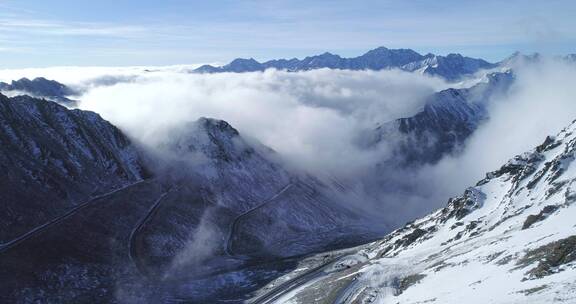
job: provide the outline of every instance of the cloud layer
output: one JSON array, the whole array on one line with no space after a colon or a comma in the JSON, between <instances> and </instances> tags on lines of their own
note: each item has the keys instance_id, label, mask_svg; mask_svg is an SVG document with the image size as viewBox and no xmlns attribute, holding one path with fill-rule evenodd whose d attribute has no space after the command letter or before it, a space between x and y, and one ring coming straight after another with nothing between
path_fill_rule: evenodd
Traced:
<instances>
[{"instance_id":1,"label":"cloud layer","mask_svg":"<svg viewBox=\"0 0 576 304\"><path fill-rule=\"evenodd\" d=\"M545 58L542 62L535 64L518 66L516 70L516 80L508 96L493 101L489 110L490 120L479 128L468 142L462 155L446 158L437 165L424 171L424 176L436 176L436 183L442 183L442 188L448 192L444 196L457 194L483 177L487 171L496 170L508 160L514 156L530 150L544 141L545 137L549 135L554 135L571 122L576 119L576 87L572 84L576 76L576 66L565 62Z\"/></svg>"},{"instance_id":2,"label":"cloud layer","mask_svg":"<svg viewBox=\"0 0 576 304\"><path fill-rule=\"evenodd\" d=\"M143 76L137 81L92 89L82 99L81 108L95 111L119 126L140 141L154 145L157 138L170 135L161 132L201 117L208 117L226 120L235 127L245 136L255 138L275 150L292 163L306 169L319 172L351 173L374 163L375 158L381 158L382 151L362 151L352 143L357 135L379 123L414 114L423 106L424 98L434 91L447 86L444 82L436 78L398 71L364 72L323 70L295 73L270 70L262 73L195 75L172 73L158 73Z\"/></svg>"},{"instance_id":3,"label":"cloud layer","mask_svg":"<svg viewBox=\"0 0 576 304\"><path fill-rule=\"evenodd\" d=\"M148 68L109 69L101 68L58 68L46 70L22 70L22 76L45 76L84 88L86 93L81 99L80 108L97 112L145 145L154 146L173 135L170 130L181 129L183 125L204 116L226 120L248 139L255 139L274 149L288 164L322 176L331 175L353 183L371 177L366 175L375 164L386 159L389 149L386 145L374 150L364 150L353 143L359 136L374 128L376 124L412 115L422 107L426 96L449 85L437 78L397 71L347 71L319 70L295 73L268 71L260 73L198 75L181 73L181 68L161 68L147 73ZM529 150L541 142L546 135L554 134L576 117L576 88L570 82L576 78L576 67L545 59L542 63L515 67L516 81L508 95L490 102L490 117L467 142L462 154L445 158L435 165L415 170L392 172L382 178L391 186L379 193L362 193L365 189L359 187L359 205L381 213L383 220L398 225L411 218L422 215L446 203L448 197L460 194L466 187L472 185L488 171L496 169L514 155ZM103 80L111 81L101 86Z\"/></svg>"}]
</instances>

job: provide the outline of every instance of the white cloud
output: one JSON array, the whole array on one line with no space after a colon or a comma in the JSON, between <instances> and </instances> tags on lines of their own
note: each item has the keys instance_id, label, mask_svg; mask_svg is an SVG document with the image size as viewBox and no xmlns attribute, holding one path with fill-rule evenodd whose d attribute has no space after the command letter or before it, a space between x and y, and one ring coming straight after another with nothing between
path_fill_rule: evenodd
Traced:
<instances>
[{"instance_id":1,"label":"white cloud","mask_svg":"<svg viewBox=\"0 0 576 304\"><path fill-rule=\"evenodd\" d=\"M490 119L475 132L468 142L462 155L443 159L439 164L422 170L416 180L428 184L429 189L428 196L437 198L433 204L440 206L445 203L447 197L461 194L465 187L471 186L484 177L487 172L496 170L514 156L530 150L543 142L546 136L554 135L576 118L576 88L573 84L573 79L576 79L576 66L553 60L545 59L541 64L526 66L518 66L515 73L517 78L508 96L492 101L490 111Z\"/></svg>"},{"instance_id":2,"label":"white cloud","mask_svg":"<svg viewBox=\"0 0 576 304\"><path fill-rule=\"evenodd\" d=\"M142 141L153 144L158 132L201 117L211 117L226 120L246 136L254 137L277 151L292 163L311 170L345 173L353 173L381 158L383 151L364 151L352 144L359 133L373 128L376 124L415 113L423 104L425 96L446 85L443 81L425 76L397 71L346 71L320 70L295 73L269 70L262 73L190 75L173 73L156 73L142 76L137 82L121 83L114 86L97 88L88 92L82 99L81 108L96 111Z\"/></svg>"},{"instance_id":3,"label":"white cloud","mask_svg":"<svg viewBox=\"0 0 576 304\"><path fill-rule=\"evenodd\" d=\"M413 114L422 106L425 96L447 86L441 80L420 75L394 71L377 72L320 70L296 73L269 71L259 73L198 75L180 73L178 68L161 68L154 72L143 72L146 67L113 69L101 68L65 68L21 70L22 74L44 76L48 73L57 80L66 80L90 89L82 98L81 108L96 111L132 136L150 145L155 145L159 136L170 136L167 131L203 116L227 120L245 136L255 138L276 150L285 159L301 168L323 174L327 172L353 181L387 156L388 147L372 151L362 150L352 143L357 135L371 129L378 123ZM386 179L397 188L365 197L365 205L381 212L386 220L398 224L445 204L449 196L459 195L465 187L472 185L488 171L496 169L514 155L532 148L543 140L546 135L553 134L576 117L576 87L571 85L571 80L576 78L576 68L549 61L542 65L517 69L517 80L507 98L493 101L489 110L491 119L474 134L460 156L443 159L439 164L415 171L389 173ZM94 87L90 85L104 76L122 77L127 75L136 76L132 81L108 86ZM10 74L0 72L0 79Z\"/></svg>"},{"instance_id":4,"label":"white cloud","mask_svg":"<svg viewBox=\"0 0 576 304\"><path fill-rule=\"evenodd\" d=\"M64 22L39 19L5 18L0 18L0 31L6 33L19 33L45 35L72 36L103 36L114 37L131 38L149 33L149 29L145 27L134 25L111 24L101 23L75 22Z\"/></svg>"}]
</instances>

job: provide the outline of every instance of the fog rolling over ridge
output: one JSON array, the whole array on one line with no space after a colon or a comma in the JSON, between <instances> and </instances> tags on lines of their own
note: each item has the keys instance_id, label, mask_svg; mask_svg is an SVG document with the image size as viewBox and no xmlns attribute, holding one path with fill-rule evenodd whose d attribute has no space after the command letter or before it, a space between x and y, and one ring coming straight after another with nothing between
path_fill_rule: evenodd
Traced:
<instances>
[{"instance_id":1,"label":"fog rolling over ridge","mask_svg":"<svg viewBox=\"0 0 576 304\"><path fill-rule=\"evenodd\" d=\"M453 191L459 191L466 185L482 177L487 170L495 169L499 165L512 157L537 145L547 136L558 132L572 121L576 115L576 89L571 83L571 79L576 76L576 64L547 58L535 64L523 62L515 68L515 80L507 95L498 97L489 104L490 119L478 129L469 140L463 150L462 155L445 158L435 166L424 170L425 176L431 172L433 176L446 179L448 185L454 185Z\"/></svg>"},{"instance_id":2,"label":"fog rolling over ridge","mask_svg":"<svg viewBox=\"0 0 576 304\"><path fill-rule=\"evenodd\" d=\"M278 152L278 156L291 166L320 175L351 181L349 185L362 197L366 189L352 181L365 176L369 168L392 157L389 143L380 144L374 149L364 149L356 144L363 137L379 125L403 117L410 117L421 111L431 93L452 87L471 87L479 80L448 84L440 78L396 70L376 71L355 71L322 69L302 72L286 72L273 70L245 73L187 74L169 72L141 74L135 81L90 89L82 96L80 108L98 112L144 145L153 147L173 129L199 117L215 117L229 122L247 137L252 137ZM515 60L514 69L515 80L507 93L493 96L486 102L489 119L481 122L476 132L454 153L433 164L427 164L416 169L396 171L393 176L384 177L393 181L399 191L387 191L375 196L371 193L362 200L350 203L390 216L390 220L401 218L400 222L421 215L443 204L447 198L511 156L537 143L547 134L555 132L576 114L574 102L576 93L568 80L576 75L574 66L563 61L547 58L534 63Z\"/></svg>"},{"instance_id":3,"label":"fog rolling over ridge","mask_svg":"<svg viewBox=\"0 0 576 304\"><path fill-rule=\"evenodd\" d=\"M276 156L290 167L328 179L345 179L348 187L354 187L357 194L349 205L357 208L381 210L376 202L365 203L362 185L347 183L365 175L369 169L386 158L390 152L386 144L368 151L357 144L359 138L365 136L379 124L402 117L412 116L422 108L429 95L448 86L442 79L401 71L343 71L323 69L305 72L268 71L238 74L227 73L217 74L177 74L143 75L138 82L122 83L109 87L101 87L87 92L82 98L81 108L96 111L117 125L138 141L149 147L154 147L162 140L175 137L174 130L187 132L183 125L199 117L212 117L226 120L246 137L251 137L277 152Z\"/></svg>"},{"instance_id":4,"label":"fog rolling over ridge","mask_svg":"<svg viewBox=\"0 0 576 304\"><path fill-rule=\"evenodd\" d=\"M96 111L123 128L130 134L146 143L153 143L167 128L203 117L212 117L226 120L245 134L256 138L282 155L311 170L337 170L343 162L355 161L359 166L369 155L356 156L361 151L352 146L352 142L360 131L374 128L378 123L413 114L423 105L426 96L447 86L442 80L399 71L364 72L324 70L293 73L270 70L269 71L240 74L187 75L178 74L152 75L134 83L123 83L110 87L97 88L82 96L81 108ZM149 128L141 128L142 121L147 121Z\"/></svg>"}]
</instances>

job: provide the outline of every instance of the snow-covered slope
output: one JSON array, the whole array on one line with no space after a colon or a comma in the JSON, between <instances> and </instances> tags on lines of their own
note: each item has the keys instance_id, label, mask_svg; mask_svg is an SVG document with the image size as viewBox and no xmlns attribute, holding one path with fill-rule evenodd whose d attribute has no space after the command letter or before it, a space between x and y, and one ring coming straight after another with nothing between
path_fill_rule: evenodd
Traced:
<instances>
[{"instance_id":1,"label":"snow-covered slope","mask_svg":"<svg viewBox=\"0 0 576 304\"><path fill-rule=\"evenodd\" d=\"M498 170L487 174L476 186L468 188L462 196L451 199L445 207L423 218L416 220L379 241L357 248L354 253L345 255L334 262L325 264L319 268L278 280L258 297L255 303L508 303L576 303L576 162L576 121L555 137L547 137L543 144L531 151L515 157ZM299 282L297 277L305 277Z\"/></svg>"}]
</instances>

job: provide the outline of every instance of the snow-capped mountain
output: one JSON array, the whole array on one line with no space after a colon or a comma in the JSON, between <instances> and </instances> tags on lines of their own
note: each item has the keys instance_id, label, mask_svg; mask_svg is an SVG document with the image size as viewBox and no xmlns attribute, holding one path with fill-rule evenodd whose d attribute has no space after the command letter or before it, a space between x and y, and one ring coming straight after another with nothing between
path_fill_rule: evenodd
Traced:
<instances>
[{"instance_id":1,"label":"snow-capped mountain","mask_svg":"<svg viewBox=\"0 0 576 304\"><path fill-rule=\"evenodd\" d=\"M41 77L38 77L31 80L27 78L23 78L12 81L9 85L8 83L0 82L0 92L9 95L18 95L23 94L33 96L39 98L43 98L61 103L67 105L74 105L76 101L68 98L78 94L76 91L59 82Z\"/></svg>"},{"instance_id":2,"label":"snow-capped mountain","mask_svg":"<svg viewBox=\"0 0 576 304\"><path fill-rule=\"evenodd\" d=\"M292 273L275 281L260 292L252 303L574 303L576 299L576 285L574 278L576 263L576 233L574 222L576 215L576 193L574 187L576 179L576 121L556 136L547 138L542 144L533 150L515 157L499 169L487 174L485 178L459 196L451 199L445 207L427 216L407 224L379 241L347 251L329 253L305 261Z\"/></svg>"},{"instance_id":3,"label":"snow-capped mountain","mask_svg":"<svg viewBox=\"0 0 576 304\"><path fill-rule=\"evenodd\" d=\"M300 60L295 58L288 60L284 59L272 60L261 63L253 59L236 59L226 65L219 67L205 65L194 70L197 73L236 72L234 73L263 71L270 68L289 71L304 71L323 68L354 70L380 70L396 68L412 72L416 71L427 74L439 76L451 81L460 79L464 76L473 74L481 70L495 67L495 65L480 59L465 57L459 54L450 54L446 56L441 56L432 54L422 55L410 49L390 49L383 47L379 47L360 56L352 58L345 58L329 53L307 57Z\"/></svg>"}]
</instances>

